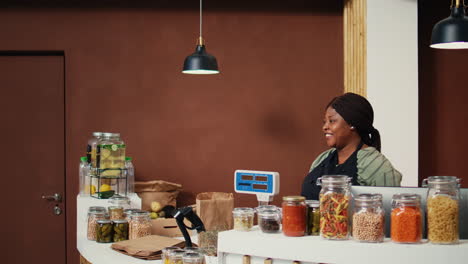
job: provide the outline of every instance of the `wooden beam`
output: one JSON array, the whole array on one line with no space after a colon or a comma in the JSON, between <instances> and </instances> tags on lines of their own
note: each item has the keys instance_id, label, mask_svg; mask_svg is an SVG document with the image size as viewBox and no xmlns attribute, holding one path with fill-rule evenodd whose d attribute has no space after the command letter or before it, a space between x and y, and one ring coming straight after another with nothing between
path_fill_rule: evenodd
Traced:
<instances>
[{"instance_id":1,"label":"wooden beam","mask_svg":"<svg viewBox=\"0 0 468 264\"><path fill-rule=\"evenodd\" d=\"M344 45L344 92L351 92L359 94L363 96L367 95L367 32L366 28L367 6L367 0L345 0L344 3L343 19Z\"/></svg>"}]
</instances>

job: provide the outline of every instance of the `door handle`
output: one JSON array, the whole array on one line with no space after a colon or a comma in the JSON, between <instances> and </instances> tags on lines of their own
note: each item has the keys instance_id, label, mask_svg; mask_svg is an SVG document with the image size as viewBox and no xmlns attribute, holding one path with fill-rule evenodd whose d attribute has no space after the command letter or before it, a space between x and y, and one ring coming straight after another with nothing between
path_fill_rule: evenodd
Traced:
<instances>
[{"instance_id":1,"label":"door handle","mask_svg":"<svg viewBox=\"0 0 468 264\"><path fill-rule=\"evenodd\" d=\"M62 200L62 196L60 194L56 193L54 195L46 196L48 195L44 195L43 194L42 199L47 199L45 200L52 201L61 202Z\"/></svg>"}]
</instances>

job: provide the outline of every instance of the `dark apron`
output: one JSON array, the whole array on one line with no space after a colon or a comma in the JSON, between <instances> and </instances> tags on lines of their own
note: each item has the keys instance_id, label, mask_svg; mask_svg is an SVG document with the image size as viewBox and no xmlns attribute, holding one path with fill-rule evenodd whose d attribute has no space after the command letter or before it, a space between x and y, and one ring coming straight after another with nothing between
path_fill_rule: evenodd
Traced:
<instances>
[{"instance_id":1,"label":"dark apron","mask_svg":"<svg viewBox=\"0 0 468 264\"><path fill-rule=\"evenodd\" d=\"M352 178L352 185L360 185L357 181L357 155L358 151L362 148L363 144L362 141L357 148L349 158L342 164L337 165L338 163L338 155L336 150L332 151L325 159L306 176L303 182L302 187L301 195L306 197L307 200L318 200L321 187L316 184L318 178L324 175L346 175Z\"/></svg>"}]
</instances>

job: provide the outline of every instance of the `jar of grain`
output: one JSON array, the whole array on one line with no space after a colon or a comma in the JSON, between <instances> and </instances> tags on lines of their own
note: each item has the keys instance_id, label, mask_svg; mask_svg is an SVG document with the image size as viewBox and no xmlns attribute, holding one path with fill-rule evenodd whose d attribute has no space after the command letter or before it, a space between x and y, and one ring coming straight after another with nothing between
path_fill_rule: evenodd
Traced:
<instances>
[{"instance_id":1,"label":"jar of grain","mask_svg":"<svg viewBox=\"0 0 468 264\"><path fill-rule=\"evenodd\" d=\"M103 207L99 207L95 206L97 207L91 207L88 209L87 222L87 239L93 241L97 240L96 239L96 231L97 221L106 219L106 209Z\"/></svg>"},{"instance_id":2,"label":"jar of grain","mask_svg":"<svg viewBox=\"0 0 468 264\"><path fill-rule=\"evenodd\" d=\"M115 220L120 220L124 219L123 208L124 207L118 206L109 206L108 209L109 214L110 218L110 220L114 221Z\"/></svg>"},{"instance_id":3,"label":"jar of grain","mask_svg":"<svg viewBox=\"0 0 468 264\"><path fill-rule=\"evenodd\" d=\"M455 244L459 242L459 184L460 180L456 177L452 176L431 176L423 180L423 186L429 188L428 190L426 203L427 209L427 224L428 240L434 244Z\"/></svg>"},{"instance_id":4,"label":"jar of grain","mask_svg":"<svg viewBox=\"0 0 468 264\"><path fill-rule=\"evenodd\" d=\"M146 211L137 211L139 212L134 212L131 217L130 226L129 239L134 239L146 236L151 235L152 224L151 221L150 217L150 213Z\"/></svg>"},{"instance_id":5,"label":"jar of grain","mask_svg":"<svg viewBox=\"0 0 468 264\"><path fill-rule=\"evenodd\" d=\"M417 194L405 193L401 194L394 194L392 198L391 227L391 241L398 243L420 243L422 236L422 213L420 205L421 196Z\"/></svg>"},{"instance_id":6,"label":"jar of grain","mask_svg":"<svg viewBox=\"0 0 468 264\"><path fill-rule=\"evenodd\" d=\"M252 208L243 207L245 208L234 208L233 212L234 226L234 230L243 231L250 231L253 225L254 211Z\"/></svg>"},{"instance_id":7,"label":"jar of grain","mask_svg":"<svg viewBox=\"0 0 468 264\"><path fill-rule=\"evenodd\" d=\"M382 194L359 194L355 199L355 204L353 218L353 222L352 235L355 240L361 242L383 242L384 238L384 225L385 213L382 204Z\"/></svg>"}]
</instances>

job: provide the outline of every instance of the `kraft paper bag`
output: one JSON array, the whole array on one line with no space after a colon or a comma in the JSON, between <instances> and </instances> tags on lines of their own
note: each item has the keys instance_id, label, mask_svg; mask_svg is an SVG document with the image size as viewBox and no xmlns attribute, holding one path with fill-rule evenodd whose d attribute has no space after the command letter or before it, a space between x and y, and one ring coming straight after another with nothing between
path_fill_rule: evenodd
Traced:
<instances>
[{"instance_id":1,"label":"kraft paper bag","mask_svg":"<svg viewBox=\"0 0 468 264\"><path fill-rule=\"evenodd\" d=\"M161 259L162 249L173 246L184 247L185 243L184 241L172 238L154 235L150 235L141 238L123 241L112 244L111 248L119 252L136 258L150 260L154 260Z\"/></svg>"},{"instance_id":2,"label":"kraft paper bag","mask_svg":"<svg viewBox=\"0 0 468 264\"><path fill-rule=\"evenodd\" d=\"M179 193L182 189L182 185L178 184L164 181L160 180L156 180L152 181L147 181L143 182L139 181L135 182L135 191L142 200L142 210L151 211L151 202L156 201L160 203L162 208L168 205L176 207L176 200Z\"/></svg>"},{"instance_id":3,"label":"kraft paper bag","mask_svg":"<svg viewBox=\"0 0 468 264\"><path fill-rule=\"evenodd\" d=\"M205 250L210 255L216 255L217 249L217 239L219 231L229 230L233 228L233 219L232 212L234 208L234 199L232 193L214 192L208 192L204 193L201 193L196 196L196 212L204 224L206 231L199 234L199 246Z\"/></svg>"}]
</instances>

